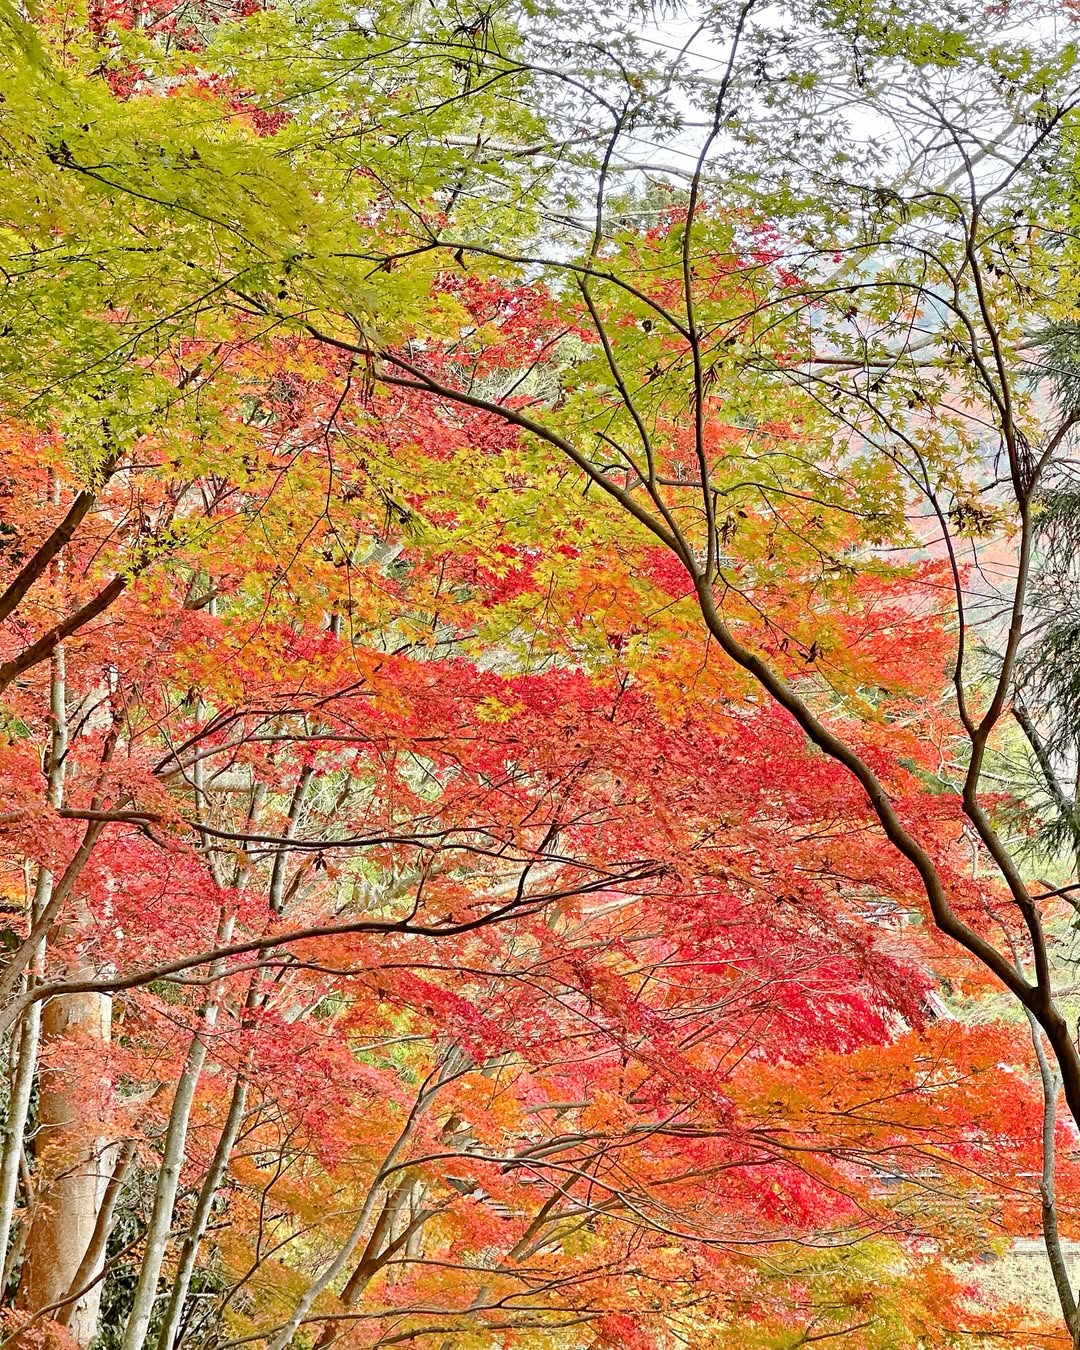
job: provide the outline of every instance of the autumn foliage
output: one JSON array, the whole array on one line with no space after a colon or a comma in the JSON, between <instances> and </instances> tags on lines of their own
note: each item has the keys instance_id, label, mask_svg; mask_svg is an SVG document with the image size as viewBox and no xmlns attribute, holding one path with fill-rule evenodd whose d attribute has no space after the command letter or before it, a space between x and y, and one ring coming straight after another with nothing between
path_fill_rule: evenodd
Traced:
<instances>
[{"instance_id":1,"label":"autumn foliage","mask_svg":"<svg viewBox=\"0 0 1080 1350\"><path fill-rule=\"evenodd\" d=\"M948 701L956 643L948 556L914 547L904 472L870 453L816 400L773 378L801 363L800 275L775 224L717 201L677 202L613 229L594 288L434 246L407 257L416 218L435 236L452 214L433 190L402 211L403 161L350 176L342 213L365 236L355 258L324 245L340 225L307 160L310 98L208 71L200 56L219 22L230 44L277 40L274 11L92 5L67 40L64 15L41 18L42 55L76 77L95 52L102 68L78 95L92 112L47 152L67 197L46 211L13 160L11 229L35 256L49 238L66 255L48 294L67 345L22 312L11 323L33 350L0 422L0 881L8 1103L0 1208L8 1244L3 1344L307 1347L789 1347L832 1338L854 1348L1056 1343L1052 1318L996 1302L972 1271L1042 1225L1043 1101L1028 1024L1003 1006L993 976L939 933L918 868L884 840L868 792L719 648L701 621L699 577L630 510L644 488L709 559L731 630L827 714L884 787L971 931L1022 952L1026 933L1000 882L974 868L963 800L947 779L964 728ZM114 161L146 176L116 263L88 221L117 194L85 156L110 117L134 127ZM713 376L687 393L685 370L702 352L649 315L686 302L679 250L696 221L695 301L709 316ZM252 258L244 281L207 184L238 146L261 174L258 201L221 174ZM274 252L261 230L269 211L309 210L310 254ZM1057 1121L1061 1229L1075 1232L1075 1127ZM623 500L604 495L557 438L589 434ZM184 158L160 129L199 114L228 128ZM717 354L742 344L768 354L766 373L725 374ZM647 474L617 448L637 420L653 437ZM708 538L687 495L706 463L711 477ZM998 820L1021 820L1007 787L987 798ZM108 375L86 374L104 349L124 351ZM638 383L621 387L606 334ZM362 276L361 319L341 299ZM1050 896L1046 921L1064 924L1066 900ZM401 101L397 74L370 98ZM462 75L448 58L431 96Z\"/></svg>"}]
</instances>

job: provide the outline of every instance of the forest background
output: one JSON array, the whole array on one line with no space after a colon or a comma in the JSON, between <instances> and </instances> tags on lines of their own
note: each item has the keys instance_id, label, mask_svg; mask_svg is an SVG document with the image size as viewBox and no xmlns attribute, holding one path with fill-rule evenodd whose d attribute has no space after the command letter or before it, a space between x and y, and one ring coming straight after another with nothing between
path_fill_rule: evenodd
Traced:
<instances>
[{"instance_id":1,"label":"forest background","mask_svg":"<svg viewBox=\"0 0 1080 1350\"><path fill-rule=\"evenodd\" d=\"M16 1346L661 1350L678 1347L1080 1346L1068 1241L1080 1236L1077 948L1080 752L1078 170L1078 8L1067 0L977 6L945 0L717 0L696 10L533 4L93 0L0 8L0 932L2 1344ZM974 1276L1021 1237L1042 1242L1058 1308L1011 1305Z\"/></svg>"}]
</instances>

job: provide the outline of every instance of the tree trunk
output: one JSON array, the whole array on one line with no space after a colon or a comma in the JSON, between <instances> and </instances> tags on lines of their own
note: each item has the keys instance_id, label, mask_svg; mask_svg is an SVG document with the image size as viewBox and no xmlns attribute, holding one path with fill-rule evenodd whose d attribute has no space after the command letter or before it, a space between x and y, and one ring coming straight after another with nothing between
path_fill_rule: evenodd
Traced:
<instances>
[{"instance_id":1,"label":"tree trunk","mask_svg":"<svg viewBox=\"0 0 1080 1350\"><path fill-rule=\"evenodd\" d=\"M0 1265L6 1277L14 1266L9 1247L20 1163L23 1155L25 1128L36 1074L41 1026L41 1004L33 1003L26 1010L12 1037L18 1036L18 1060L11 1091L0 1165ZM50 704L51 730L47 771L47 797L51 807L58 808L63 805L68 739L66 700L66 657L62 645L53 654L50 677ZM30 908L30 929L36 925L53 897L54 876L48 868L41 866L38 870ZM34 955L26 981L31 984L38 976L44 959L44 940ZM58 558L53 567L54 582L62 575L62 561ZM57 485L53 482L53 501L59 501ZM4 1278L0 1291L7 1286Z\"/></svg>"},{"instance_id":2,"label":"tree trunk","mask_svg":"<svg viewBox=\"0 0 1080 1350\"><path fill-rule=\"evenodd\" d=\"M88 993L56 997L45 1004L40 1014L40 1092L35 1145L37 1200L26 1243L26 1255L18 1296L19 1305L35 1312L66 1297L95 1232L98 1214L116 1156L116 1146L107 1138L93 1108L94 1095L73 1069L52 1062L68 1041L87 1044L91 1061L111 1039L112 999L107 995ZM62 804L67 743L66 678L64 649L58 645L53 654L50 696L52 731L48 780L49 801L54 807ZM76 1302L69 1319L69 1329L80 1345L88 1346L96 1331L102 1284L98 1283ZM53 877L43 870L35 899L33 919L39 921L53 894ZM27 1021L27 1039L33 1038L31 1022ZM56 572L62 575L62 561L57 561ZM40 948L34 964L41 962Z\"/></svg>"},{"instance_id":3,"label":"tree trunk","mask_svg":"<svg viewBox=\"0 0 1080 1350\"><path fill-rule=\"evenodd\" d=\"M249 1048L238 1068L228 1112L210 1165L201 1185L192 1221L184 1237L158 1337L158 1350L171 1350L180 1329L184 1308L200 1248L208 1226L215 1197L230 1163L232 1151L246 1112L249 1076L253 1059L253 1050ZM252 977L244 1007L245 1017L266 1001L262 991L263 961ZM196 796L200 813L206 812L206 795L201 763L197 760L194 775ZM265 797L265 787L258 785L248 815L249 827L259 818ZM239 890L245 889L248 877L248 867L238 861L230 883ZM215 863L215 876L222 885L226 883L219 869L220 864Z\"/></svg>"},{"instance_id":4,"label":"tree trunk","mask_svg":"<svg viewBox=\"0 0 1080 1350\"><path fill-rule=\"evenodd\" d=\"M119 1149L113 1170L108 1182L97 1218L95 1230L67 1294L68 1302L64 1308L57 1310L56 1319L63 1326L70 1327L76 1314L83 1291L88 1292L92 1283L102 1277L108 1241L111 1234L116 1206L135 1155L136 1145L134 1140L127 1140Z\"/></svg>"},{"instance_id":5,"label":"tree trunk","mask_svg":"<svg viewBox=\"0 0 1080 1350\"><path fill-rule=\"evenodd\" d=\"M111 1036L112 999L102 994L75 994L32 1005L24 1015L20 1060L0 1182L0 1231L6 1240L14 1194L12 1177L20 1151L35 1063L40 1051L40 1088L35 1146L37 1199L27 1236L18 1304L34 1312L64 1298L81 1267L96 1229L100 1206L108 1183L117 1149L104 1134L92 1106L94 1097L71 1069L48 1062L67 1040L90 1042L92 1047L107 1045ZM53 651L50 692L52 730L48 770L48 800L54 808L63 803L66 753L68 742L65 653L61 644ZM101 1286L99 1282L75 1303L68 1316L69 1329L80 1345L87 1346L96 1332ZM53 874L40 870L32 911L32 921L39 922L53 895ZM54 561L54 577L59 581L63 574L62 554ZM32 967L39 966L44 952L38 947Z\"/></svg>"},{"instance_id":6,"label":"tree trunk","mask_svg":"<svg viewBox=\"0 0 1080 1350\"><path fill-rule=\"evenodd\" d=\"M200 1247L208 1226L215 1197L229 1166L233 1149L246 1113L249 1081L253 1060L253 1047L249 1047L238 1068L228 1112L211 1162L202 1184L191 1223L183 1241L169 1299L158 1338L158 1350L173 1350ZM266 996L261 988L264 963L260 963L251 980L244 1006L244 1016L265 1005Z\"/></svg>"},{"instance_id":7,"label":"tree trunk","mask_svg":"<svg viewBox=\"0 0 1080 1350\"><path fill-rule=\"evenodd\" d=\"M36 1074L41 1018L41 1004L33 1003L26 1011L18 1027L18 1059L9 1100L8 1115L4 1132L2 1161L0 1165L0 1259L5 1276L14 1265L10 1240L27 1117ZM42 870L37 888L41 889L41 879L52 875Z\"/></svg>"},{"instance_id":8,"label":"tree trunk","mask_svg":"<svg viewBox=\"0 0 1080 1350\"><path fill-rule=\"evenodd\" d=\"M114 1165L115 1147L87 1106L86 1095L70 1068L49 1065L50 1051L70 1040L105 1046L111 1035L111 998L100 994L76 994L52 999L46 1004L41 1017L42 1060L38 1124L35 1146L38 1201L28 1238L18 1301L21 1306L33 1312L62 1300L71 1287L96 1229L98 1213ZM79 1299L70 1319L70 1331L80 1345L87 1346L95 1334L101 1293L100 1282Z\"/></svg>"},{"instance_id":9,"label":"tree trunk","mask_svg":"<svg viewBox=\"0 0 1080 1350\"><path fill-rule=\"evenodd\" d=\"M174 1098L165 1139L164 1153L156 1184L153 1207L148 1227L139 1279L123 1342L123 1350L142 1350L149 1328L160 1272L171 1233L173 1210L181 1171L185 1158L186 1141L191 1112L207 1053L207 1040L216 1025L219 1008L219 989L211 983L210 992L191 1042ZM234 916L223 915L219 924L217 938L219 944L227 944L233 932ZM223 962L211 965L210 974L214 981L223 974Z\"/></svg>"}]
</instances>

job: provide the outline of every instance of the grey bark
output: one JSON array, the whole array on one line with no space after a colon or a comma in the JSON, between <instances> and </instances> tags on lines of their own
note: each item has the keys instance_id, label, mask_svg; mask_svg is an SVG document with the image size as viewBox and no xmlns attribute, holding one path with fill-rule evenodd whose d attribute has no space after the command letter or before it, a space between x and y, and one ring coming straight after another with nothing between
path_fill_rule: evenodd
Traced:
<instances>
[{"instance_id":1,"label":"grey bark","mask_svg":"<svg viewBox=\"0 0 1080 1350\"><path fill-rule=\"evenodd\" d=\"M122 1344L122 1350L143 1350L157 1293L158 1282L171 1230L174 1205L185 1154L186 1141L192 1106L207 1053L207 1037L216 1025L220 995L214 984L200 1016L201 1025L193 1036L174 1097L166 1132L162 1162L158 1173L152 1210L147 1230L140 1273ZM231 936L234 919L231 915L223 918L218 931L218 945L227 944ZM223 972L223 963L219 961L211 969L212 978L217 981Z\"/></svg>"}]
</instances>

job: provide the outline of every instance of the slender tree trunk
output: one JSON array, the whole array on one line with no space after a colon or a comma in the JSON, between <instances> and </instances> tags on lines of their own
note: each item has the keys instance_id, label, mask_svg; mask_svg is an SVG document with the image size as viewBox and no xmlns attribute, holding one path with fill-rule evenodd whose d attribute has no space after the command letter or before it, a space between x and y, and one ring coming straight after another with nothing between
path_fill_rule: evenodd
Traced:
<instances>
[{"instance_id":1,"label":"slender tree trunk","mask_svg":"<svg viewBox=\"0 0 1080 1350\"><path fill-rule=\"evenodd\" d=\"M307 1291L297 1304L291 1316L269 1343L268 1350L287 1350L306 1317L324 1291L331 1287L346 1266L361 1240L374 1212L384 1181L406 1147L418 1120L440 1090L457 1072L456 1057L451 1055L435 1077L435 1081L428 1080L421 1088L410 1114L396 1140L387 1153L372 1183L351 1230L337 1255L312 1282Z\"/></svg>"},{"instance_id":2,"label":"slender tree trunk","mask_svg":"<svg viewBox=\"0 0 1080 1350\"><path fill-rule=\"evenodd\" d=\"M36 1071L40 1028L40 1004L35 1003L28 1008L20 1025L18 1059L11 1093L3 1143L3 1157L0 1166L0 1254L5 1278L9 1273L11 1232L25 1129ZM43 869L39 874L39 889L42 878L48 875Z\"/></svg>"},{"instance_id":3,"label":"slender tree trunk","mask_svg":"<svg viewBox=\"0 0 1080 1350\"><path fill-rule=\"evenodd\" d=\"M184 1237L158 1339L159 1350L171 1350L177 1335L201 1244L206 1232L215 1196L227 1171L233 1148L245 1115L253 1051L248 1049L238 1070L225 1122L207 1172L203 1180L190 1226ZM260 962L250 984L244 1007L244 1018L266 1003L262 982L264 963ZM200 818L204 816L208 803L201 763L197 760L193 777ZM255 787L248 813L249 826L259 818L266 796L264 784ZM231 880L233 887L244 890L249 874L247 866L237 861ZM215 863L215 877L224 885L223 877Z\"/></svg>"},{"instance_id":4,"label":"slender tree trunk","mask_svg":"<svg viewBox=\"0 0 1080 1350\"><path fill-rule=\"evenodd\" d=\"M20 1023L18 1061L11 1093L3 1143L3 1158L0 1164L0 1260L4 1274L8 1274L8 1255L15 1198L23 1149L23 1139L36 1072L41 1026L41 1004L33 1003L26 1010ZM50 696L51 731L47 776L47 796L50 806L58 808L63 804L67 738L65 653L62 645L54 652L51 663ZM51 871L43 866L38 869L30 910L30 928L34 926L52 897L54 877ZM44 959L43 941L34 956L27 978L30 983L37 977ZM54 563L54 574L60 575L61 562Z\"/></svg>"},{"instance_id":5,"label":"slender tree trunk","mask_svg":"<svg viewBox=\"0 0 1080 1350\"><path fill-rule=\"evenodd\" d=\"M219 1006L219 991L211 983L211 991L200 1018L201 1024L192 1038L174 1097L165 1138L163 1158L158 1174L139 1278L123 1341L123 1350L141 1350L146 1340L157 1292L157 1286L171 1230L173 1211L185 1150L191 1111L207 1053L207 1037L216 1024ZM232 934L234 916L222 917L217 936L218 945L227 944ZM212 979L217 980L223 972L223 963L217 962L211 969Z\"/></svg>"},{"instance_id":6,"label":"slender tree trunk","mask_svg":"<svg viewBox=\"0 0 1080 1350\"><path fill-rule=\"evenodd\" d=\"M229 1165L232 1151L245 1115L253 1053L250 1049L245 1055L237 1073L225 1122L207 1172L203 1180L190 1226L184 1237L158 1339L159 1350L171 1350L176 1338L201 1244L206 1232L215 1196ZM251 981L245 1003L243 1016L249 1015L265 1002L262 984L264 965L261 961ZM201 762L197 760L193 775L196 799L200 819L204 818L209 806ZM255 788L248 813L249 826L259 818L266 795L265 787L260 784ZM237 861L231 880L232 887L244 890L248 877L248 867ZM215 876L221 885L226 884L218 865L214 863Z\"/></svg>"},{"instance_id":7,"label":"slender tree trunk","mask_svg":"<svg viewBox=\"0 0 1080 1350\"><path fill-rule=\"evenodd\" d=\"M389 1258L393 1225L406 1200L410 1184L406 1179L393 1191L388 1194L382 1210L376 1221L359 1262L343 1289L340 1297L343 1305L351 1309L358 1305L368 1285ZM316 1350L327 1350L341 1334L337 1320L328 1320L316 1345Z\"/></svg>"},{"instance_id":8,"label":"slender tree trunk","mask_svg":"<svg viewBox=\"0 0 1080 1350\"><path fill-rule=\"evenodd\" d=\"M1057 1100L1061 1085L1051 1066L1043 1046L1041 1030L1033 1014L1028 1011L1027 1016L1039 1068L1044 1104L1042 1128L1042 1174L1040 1182L1043 1239L1063 1316L1075 1347L1080 1347L1080 1318L1060 1237L1056 1204L1055 1163L1055 1133Z\"/></svg>"},{"instance_id":9,"label":"slender tree trunk","mask_svg":"<svg viewBox=\"0 0 1080 1350\"><path fill-rule=\"evenodd\" d=\"M291 840L295 838L300 816L314 772L309 766L305 766L298 778L290 805L284 837ZM282 848L276 855L272 870L269 894L269 905L273 914L279 915L283 912L285 875L287 852Z\"/></svg>"},{"instance_id":10,"label":"slender tree trunk","mask_svg":"<svg viewBox=\"0 0 1080 1350\"><path fill-rule=\"evenodd\" d=\"M184 1239L158 1341L158 1350L173 1350L199 1250L207 1228L215 1196L225 1174L246 1110L248 1083L246 1067L236 1079L228 1114L210 1166L202 1185L191 1225Z\"/></svg>"},{"instance_id":11,"label":"slender tree trunk","mask_svg":"<svg viewBox=\"0 0 1080 1350\"><path fill-rule=\"evenodd\" d=\"M228 1112L211 1162L201 1187L192 1221L182 1244L177 1268L158 1340L158 1350L172 1350L176 1337L200 1247L207 1228L215 1196L229 1165L231 1154L245 1115L253 1053L249 1050L239 1068L234 1084ZM261 996L261 967L253 979L246 1002L246 1010L250 1012L258 1006Z\"/></svg>"}]
</instances>

